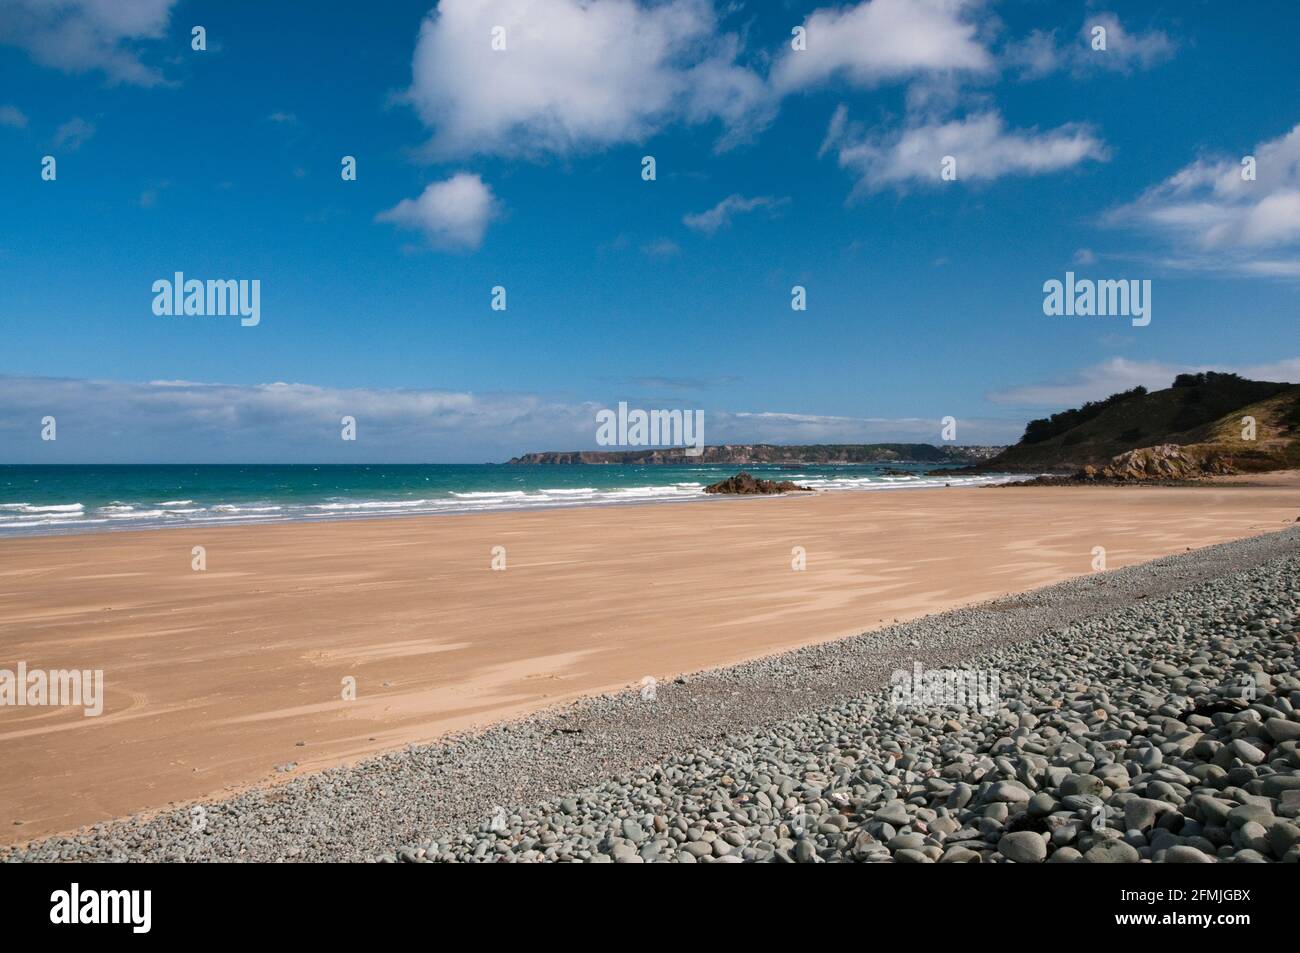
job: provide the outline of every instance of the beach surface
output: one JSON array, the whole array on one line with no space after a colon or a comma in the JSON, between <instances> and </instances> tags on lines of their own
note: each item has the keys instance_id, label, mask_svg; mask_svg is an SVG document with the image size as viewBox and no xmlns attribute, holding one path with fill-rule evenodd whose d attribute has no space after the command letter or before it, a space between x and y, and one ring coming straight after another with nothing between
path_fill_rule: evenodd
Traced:
<instances>
[{"instance_id":1,"label":"beach surface","mask_svg":"<svg viewBox=\"0 0 1300 953\"><path fill-rule=\"evenodd\" d=\"M1300 516L1300 475L1287 473L1198 487L1046 487L918 490L364 521L209 528L0 540L0 668L103 670L104 714L91 718L74 708L0 707L0 836L9 844L187 800L209 798L559 704L574 698L733 663L1088 574L1100 546L1109 570L1233 539L1277 531ZM194 546L206 548L206 571L192 570ZM504 547L506 569L493 571L493 547ZM353 678L356 698L342 697Z\"/></svg>"}]
</instances>

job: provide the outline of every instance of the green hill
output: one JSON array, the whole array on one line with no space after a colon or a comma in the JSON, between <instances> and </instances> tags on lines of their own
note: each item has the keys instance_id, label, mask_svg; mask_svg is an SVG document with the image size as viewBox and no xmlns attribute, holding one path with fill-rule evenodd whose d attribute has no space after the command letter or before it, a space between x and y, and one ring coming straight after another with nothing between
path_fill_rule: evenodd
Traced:
<instances>
[{"instance_id":1,"label":"green hill","mask_svg":"<svg viewBox=\"0 0 1300 953\"><path fill-rule=\"evenodd\" d=\"M1077 471L1086 466L1105 467L1119 453L1172 443L1201 456L1211 454L1229 470L1256 471L1300 466L1300 386L1284 383L1253 381L1231 374L1208 372L1178 376L1170 388L1149 393L1141 387L1027 424L1025 437L980 469L1041 472ZM1254 441L1242 440L1242 417L1251 416L1257 421Z\"/></svg>"}]
</instances>

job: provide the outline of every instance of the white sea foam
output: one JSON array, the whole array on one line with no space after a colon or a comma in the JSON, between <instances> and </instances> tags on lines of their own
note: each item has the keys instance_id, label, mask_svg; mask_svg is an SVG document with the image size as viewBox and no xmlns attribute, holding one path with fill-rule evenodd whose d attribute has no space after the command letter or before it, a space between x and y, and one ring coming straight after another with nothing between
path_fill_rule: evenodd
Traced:
<instances>
[{"instance_id":1,"label":"white sea foam","mask_svg":"<svg viewBox=\"0 0 1300 953\"><path fill-rule=\"evenodd\" d=\"M77 520L50 518L42 519L38 518L30 521L0 522L0 528L19 529L28 530L34 527L48 526L53 527L61 527L97 524L106 522L106 520L93 520L89 519Z\"/></svg>"},{"instance_id":2,"label":"white sea foam","mask_svg":"<svg viewBox=\"0 0 1300 953\"><path fill-rule=\"evenodd\" d=\"M48 513L78 513L84 511L84 505L80 503L41 506L27 503L11 503L9 504L0 504L0 508L8 512L13 512L33 514Z\"/></svg>"},{"instance_id":3,"label":"white sea foam","mask_svg":"<svg viewBox=\"0 0 1300 953\"><path fill-rule=\"evenodd\" d=\"M327 511L351 511L373 509L400 509L424 506L432 501L420 499L409 501L382 501L344 502L317 504L310 504L311 509Z\"/></svg>"},{"instance_id":4,"label":"white sea foam","mask_svg":"<svg viewBox=\"0 0 1300 953\"><path fill-rule=\"evenodd\" d=\"M107 516L111 519L121 520L134 519L148 519L160 517L164 515L164 511L160 509L146 510L123 512L110 512Z\"/></svg>"},{"instance_id":5,"label":"white sea foam","mask_svg":"<svg viewBox=\"0 0 1300 953\"><path fill-rule=\"evenodd\" d=\"M729 474L713 468L693 468L704 476L699 480L642 486L590 487L552 487L530 490L460 491L433 498L375 500L337 497L322 502L258 501L196 505L192 499L134 504L116 499L87 513L83 503L50 504L0 503L0 535L24 535L47 532L73 532L101 528L142 528L164 526L283 522L295 520L329 520L437 514L567 508L579 506L631 504L709 499L703 491L706 484ZM1028 478L1006 475L967 475L883 474L849 470L831 475L762 471L756 474L768 479L790 480L823 492L908 490L918 488L982 486Z\"/></svg>"},{"instance_id":6,"label":"white sea foam","mask_svg":"<svg viewBox=\"0 0 1300 953\"><path fill-rule=\"evenodd\" d=\"M451 494L455 498L466 499L507 498L521 498L529 495L524 491L491 491L469 492L453 492Z\"/></svg>"}]
</instances>

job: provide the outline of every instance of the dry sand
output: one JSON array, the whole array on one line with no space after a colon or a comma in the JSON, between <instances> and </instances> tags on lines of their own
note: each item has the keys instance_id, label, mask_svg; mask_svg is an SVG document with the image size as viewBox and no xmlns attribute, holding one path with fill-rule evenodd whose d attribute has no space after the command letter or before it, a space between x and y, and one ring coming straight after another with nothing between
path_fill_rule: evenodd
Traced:
<instances>
[{"instance_id":1,"label":"dry sand","mask_svg":"<svg viewBox=\"0 0 1300 953\"><path fill-rule=\"evenodd\" d=\"M103 715L85 718L79 709L0 707L0 839L12 844L85 824L284 778L275 766L297 762L297 773L630 684L732 663L1089 573L1095 546L1105 547L1109 569L1279 528L1300 516L1300 474L1290 473L1212 487L1158 488L1064 487L917 490L345 522L164 530L0 541L0 668L103 669L106 695ZM191 570L191 547L207 549L207 571ZM492 547L506 547L507 570L491 570ZM356 701L342 699L344 678L356 678ZM806 550L807 569L791 569L795 546Z\"/></svg>"}]
</instances>

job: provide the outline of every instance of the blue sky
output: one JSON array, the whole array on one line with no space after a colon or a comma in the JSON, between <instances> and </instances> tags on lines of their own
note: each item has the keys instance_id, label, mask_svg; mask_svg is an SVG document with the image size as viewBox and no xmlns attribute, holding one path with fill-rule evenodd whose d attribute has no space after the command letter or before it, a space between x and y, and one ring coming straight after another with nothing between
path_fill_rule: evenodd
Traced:
<instances>
[{"instance_id":1,"label":"blue sky","mask_svg":"<svg viewBox=\"0 0 1300 953\"><path fill-rule=\"evenodd\" d=\"M959 443L1014 442L1027 419L1134 385L1164 386L1179 369L1214 367L1300 381L1300 71L1295 70L1300 11L1293 3L1187 2L1124 4L870 0L857 4L502 0L295 4L127 0L0 0L0 335L0 462L222 460L479 462L531 450L595 447L594 410L617 404L705 409L707 441L939 440L940 417L957 417ZM1044 316L1042 283L1070 270L1091 278L1152 280L1152 320ZM262 320L153 314L151 284L179 270L188 277L260 280ZM358 417L358 442L338 441L339 414ZM59 440L40 441L40 417L57 416ZM1238 171L1243 155L1257 157L1257 179L1243 183ZM357 181L340 178L341 156L357 157ZM791 310L791 286L807 288L807 311ZM939 178L941 156L956 158L956 181ZM489 308L496 285L507 288L507 311ZM656 157L656 181L641 179L643 155ZM190 49L193 26L205 27L207 50ZM40 178L45 155L56 157L57 179ZM493 26L505 26L505 50L491 49ZM792 28L804 27L807 49L792 50ZM1095 27L1106 29L1106 50L1090 48Z\"/></svg>"}]
</instances>

